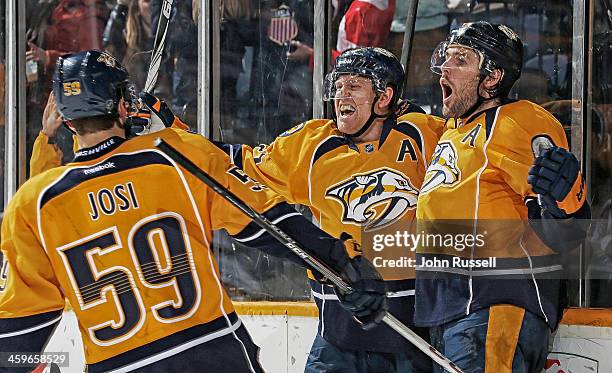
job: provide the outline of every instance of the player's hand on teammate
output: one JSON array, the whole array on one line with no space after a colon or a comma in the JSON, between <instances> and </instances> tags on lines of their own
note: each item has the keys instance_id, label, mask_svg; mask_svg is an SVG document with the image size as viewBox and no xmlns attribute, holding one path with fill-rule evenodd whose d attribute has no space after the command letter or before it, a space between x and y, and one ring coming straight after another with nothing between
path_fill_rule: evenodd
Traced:
<instances>
[{"instance_id":1,"label":"player's hand on teammate","mask_svg":"<svg viewBox=\"0 0 612 373\"><path fill-rule=\"evenodd\" d=\"M563 201L570 191L576 180L580 169L580 163L572 153L560 147L553 147L543 151L536 158L532 166L529 170L528 183L532 186L532 190L541 196L539 200L542 209L557 218L566 218L566 212L558 207L557 202Z\"/></svg>"},{"instance_id":2,"label":"player's hand on teammate","mask_svg":"<svg viewBox=\"0 0 612 373\"><path fill-rule=\"evenodd\" d=\"M42 118L42 128L41 132L51 139L55 138L59 129L63 123L63 120L60 113L59 113L53 92L51 92L44 110Z\"/></svg>"},{"instance_id":3,"label":"player's hand on teammate","mask_svg":"<svg viewBox=\"0 0 612 373\"><path fill-rule=\"evenodd\" d=\"M342 306L353 314L353 315L362 325L364 329L371 328L381 321L387 309L386 298L386 286L380 275L369 261L361 255L360 245L348 235L344 234L341 237L343 244L343 251L348 254L341 259L337 261L341 276L350 284L353 290L347 293L343 293L337 289L335 289Z\"/></svg>"},{"instance_id":4,"label":"player's hand on teammate","mask_svg":"<svg viewBox=\"0 0 612 373\"><path fill-rule=\"evenodd\" d=\"M131 113L128 118L128 124L131 135L143 135L160 131L168 127L175 127L183 129L190 128L178 118L174 114L168 106L166 102L144 91L139 94L139 110L135 113Z\"/></svg>"}]
</instances>

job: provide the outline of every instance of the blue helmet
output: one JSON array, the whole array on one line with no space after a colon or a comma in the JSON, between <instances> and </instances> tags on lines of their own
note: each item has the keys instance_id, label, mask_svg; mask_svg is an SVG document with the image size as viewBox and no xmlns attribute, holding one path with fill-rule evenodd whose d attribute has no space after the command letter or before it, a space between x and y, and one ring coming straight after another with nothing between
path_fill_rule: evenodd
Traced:
<instances>
[{"instance_id":1,"label":"blue helmet","mask_svg":"<svg viewBox=\"0 0 612 373\"><path fill-rule=\"evenodd\" d=\"M100 116L114 117L118 115L117 107L121 98L125 99L127 103L131 105L134 95L131 86L128 81L129 74L125 68L108 53L95 50L91 50L63 56L58 58L53 79L53 90L59 111L65 120L72 120Z\"/></svg>"},{"instance_id":2,"label":"blue helmet","mask_svg":"<svg viewBox=\"0 0 612 373\"><path fill-rule=\"evenodd\" d=\"M384 92L387 86L391 86L394 91L390 106L392 110L403 95L404 89L405 71L399 60L390 52L382 48L370 47L360 47L344 51L341 55L336 58L332 71L325 77L324 86L324 100L331 100L335 95L335 81L341 75L357 75L372 79L373 87L377 93Z\"/></svg>"}]
</instances>

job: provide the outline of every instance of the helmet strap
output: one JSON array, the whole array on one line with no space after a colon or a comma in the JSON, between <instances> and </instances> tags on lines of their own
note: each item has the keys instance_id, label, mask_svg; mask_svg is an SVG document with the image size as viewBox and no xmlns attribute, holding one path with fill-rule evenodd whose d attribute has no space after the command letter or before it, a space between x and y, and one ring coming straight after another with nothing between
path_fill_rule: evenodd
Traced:
<instances>
[{"instance_id":1,"label":"helmet strap","mask_svg":"<svg viewBox=\"0 0 612 373\"><path fill-rule=\"evenodd\" d=\"M389 114L383 115L379 115L375 113L375 105L380 97L377 93L374 100L372 103L370 116L369 117L365 124L356 133L348 135L352 138L355 138L360 136L367 132L373 123L375 119L380 118L385 118L392 114L393 113L391 110Z\"/></svg>"},{"instance_id":2,"label":"helmet strap","mask_svg":"<svg viewBox=\"0 0 612 373\"><path fill-rule=\"evenodd\" d=\"M70 126L72 125L70 121L66 120L65 119L62 123L65 128L69 130L72 134L76 136L77 135L76 131Z\"/></svg>"},{"instance_id":3,"label":"helmet strap","mask_svg":"<svg viewBox=\"0 0 612 373\"><path fill-rule=\"evenodd\" d=\"M460 116L461 119L468 118L483 104L487 102L495 99L501 95L498 94L492 97L486 98L482 97L480 94L480 85L484 80L487 76L485 75L481 75L477 88L477 96L478 96L477 100L465 113Z\"/></svg>"}]
</instances>

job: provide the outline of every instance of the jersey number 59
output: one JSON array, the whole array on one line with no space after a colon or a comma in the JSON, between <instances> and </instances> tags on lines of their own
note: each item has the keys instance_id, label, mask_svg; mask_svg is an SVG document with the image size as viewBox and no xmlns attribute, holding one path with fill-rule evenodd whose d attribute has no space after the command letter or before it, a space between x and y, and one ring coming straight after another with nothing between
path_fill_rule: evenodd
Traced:
<instances>
[{"instance_id":1,"label":"jersey number 59","mask_svg":"<svg viewBox=\"0 0 612 373\"><path fill-rule=\"evenodd\" d=\"M111 296L117 308L118 320L112 319L89 328L89 335L93 342L102 346L112 345L130 338L143 326L148 307L155 319L162 323L173 323L190 317L197 310L201 297L199 282L194 264L184 219L177 214L170 211L142 219L132 227L127 237L127 249L121 239L117 227L111 227L57 249L65 265L81 309L86 310L108 302ZM130 269L119 262L115 265L101 268L100 263L104 256L115 252L119 250L128 250L136 272L136 278ZM148 289L159 289L165 287L173 289L176 295L172 299L153 305L145 305L141 292L147 293ZM160 242L160 250L155 250L155 242Z\"/></svg>"}]
</instances>

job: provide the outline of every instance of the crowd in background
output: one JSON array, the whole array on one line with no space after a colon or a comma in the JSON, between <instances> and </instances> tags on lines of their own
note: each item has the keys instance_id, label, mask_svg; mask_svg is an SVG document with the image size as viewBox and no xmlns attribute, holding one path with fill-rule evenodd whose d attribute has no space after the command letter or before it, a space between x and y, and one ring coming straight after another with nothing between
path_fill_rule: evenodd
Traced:
<instances>
[{"instance_id":1,"label":"crowd in background","mask_svg":"<svg viewBox=\"0 0 612 373\"><path fill-rule=\"evenodd\" d=\"M219 0L219 35L220 121L214 124L225 142L266 143L288 128L311 117L314 100L312 77L312 48L314 36L314 0ZM564 0L529 2L442 0L420 0L407 76L406 96L433 114L440 114L440 100L437 80L429 70L429 56L449 30L466 21L482 19L509 25L520 34L525 44L525 60L522 77L511 96L529 99L544 105L569 129L572 110L572 3ZM48 96L56 58L62 54L95 48L108 51L117 57L129 71L137 90L143 89L162 0L26 0L26 64L27 100L26 156L29 160L34 141L41 129L41 116ZM175 1L162 67L155 94L169 102L174 112L194 129L197 122L198 40L197 27L198 1ZM607 63L612 56L612 19L600 16L594 24L594 35L592 155L593 199L594 217L612 220L611 206L609 201L612 169L611 128L612 76ZM355 46L381 46L400 56L404 34L408 2L404 0L334 0L331 32L336 52ZM612 268L612 245L603 231L603 239L593 240L594 263ZM53 140L64 154L64 162L73 157L72 134L62 127ZM604 306L612 306L612 299L605 298L612 279L608 282L596 281L594 298ZM4 43L0 43L0 101L4 103ZM609 14L612 8L609 1L603 0L595 3L596 14ZM4 33L5 2L0 5L1 24L0 33ZM270 264L260 256L253 260L253 267ZM4 104L0 116L0 128L4 128ZM274 291L262 291L262 297L274 297ZM284 35L272 26L284 24ZM298 297L309 297L305 289ZM289 288L288 297L296 294ZM5 141L0 141L3 153Z\"/></svg>"}]
</instances>

